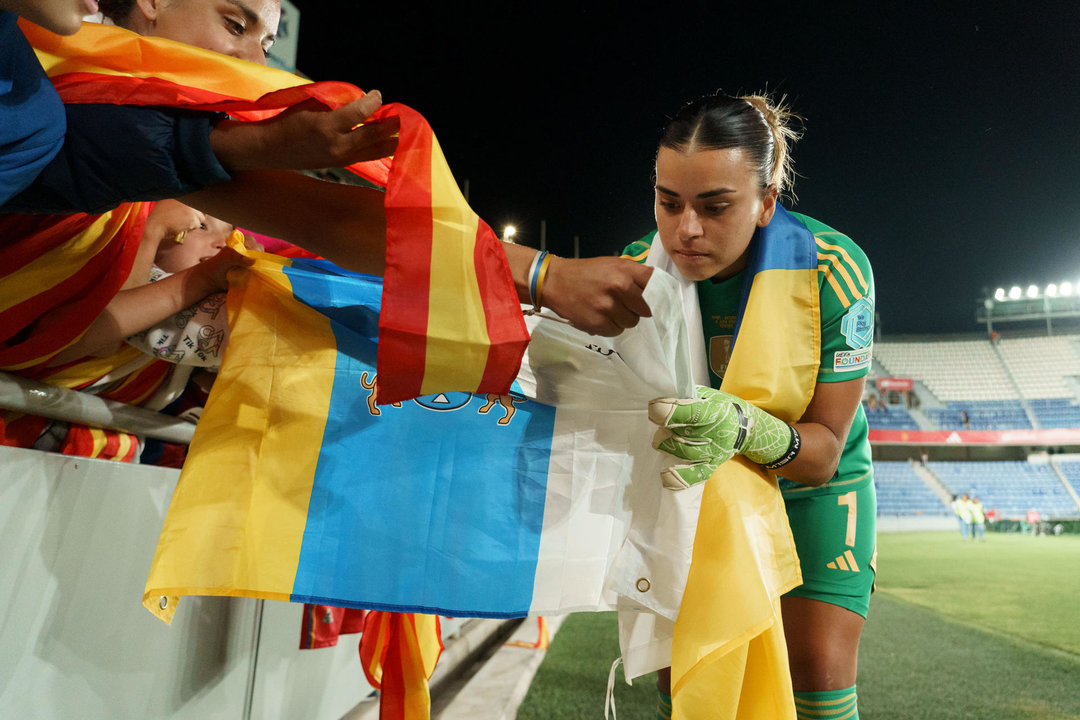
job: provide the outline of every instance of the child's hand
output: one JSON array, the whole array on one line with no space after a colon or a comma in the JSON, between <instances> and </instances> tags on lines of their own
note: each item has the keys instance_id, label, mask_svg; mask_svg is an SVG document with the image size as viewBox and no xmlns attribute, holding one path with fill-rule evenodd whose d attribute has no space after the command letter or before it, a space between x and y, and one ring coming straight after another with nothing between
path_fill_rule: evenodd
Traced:
<instances>
[{"instance_id":1,"label":"child's hand","mask_svg":"<svg viewBox=\"0 0 1080 720\"><path fill-rule=\"evenodd\" d=\"M245 248L249 250L253 250L262 252L265 251L265 247L251 236L247 234L243 234L243 243Z\"/></svg>"},{"instance_id":2,"label":"child's hand","mask_svg":"<svg viewBox=\"0 0 1080 720\"><path fill-rule=\"evenodd\" d=\"M234 268L245 268L254 264L254 259L242 255L231 248L225 247L215 255L200 263L191 270L192 274L208 284L210 288L208 293L228 290L228 281L227 276L229 271Z\"/></svg>"}]
</instances>

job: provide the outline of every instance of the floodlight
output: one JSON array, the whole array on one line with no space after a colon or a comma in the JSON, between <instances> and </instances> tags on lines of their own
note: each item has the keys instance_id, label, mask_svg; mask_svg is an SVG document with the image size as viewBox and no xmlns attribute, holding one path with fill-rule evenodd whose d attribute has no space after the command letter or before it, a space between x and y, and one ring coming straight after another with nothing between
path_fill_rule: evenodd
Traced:
<instances>
[{"instance_id":1,"label":"floodlight","mask_svg":"<svg viewBox=\"0 0 1080 720\"><path fill-rule=\"evenodd\" d=\"M1073 285L1067 281L1060 284L1059 291L1062 296L1068 297L1073 294Z\"/></svg>"},{"instance_id":2,"label":"floodlight","mask_svg":"<svg viewBox=\"0 0 1080 720\"><path fill-rule=\"evenodd\" d=\"M997 288L994 293L994 299L998 301L1004 301L1006 297L1006 291L1002 288Z\"/></svg>"},{"instance_id":3,"label":"floodlight","mask_svg":"<svg viewBox=\"0 0 1080 720\"><path fill-rule=\"evenodd\" d=\"M512 225L508 225L504 227L503 236L503 241L512 241L512 239L516 233L516 227Z\"/></svg>"},{"instance_id":4,"label":"floodlight","mask_svg":"<svg viewBox=\"0 0 1080 720\"><path fill-rule=\"evenodd\" d=\"M1028 298L1034 298L1038 297L1039 291L1038 287L1035 285L1030 285L1027 289L1026 294Z\"/></svg>"},{"instance_id":5,"label":"floodlight","mask_svg":"<svg viewBox=\"0 0 1080 720\"><path fill-rule=\"evenodd\" d=\"M1045 295L1048 297L1056 297L1058 293L1058 288L1056 284L1050 283L1045 289Z\"/></svg>"},{"instance_id":6,"label":"floodlight","mask_svg":"<svg viewBox=\"0 0 1080 720\"><path fill-rule=\"evenodd\" d=\"M1009 291L1008 296L1010 299L1014 300L1018 299L1022 296L1022 292L1021 288L1017 286L1013 286Z\"/></svg>"}]
</instances>

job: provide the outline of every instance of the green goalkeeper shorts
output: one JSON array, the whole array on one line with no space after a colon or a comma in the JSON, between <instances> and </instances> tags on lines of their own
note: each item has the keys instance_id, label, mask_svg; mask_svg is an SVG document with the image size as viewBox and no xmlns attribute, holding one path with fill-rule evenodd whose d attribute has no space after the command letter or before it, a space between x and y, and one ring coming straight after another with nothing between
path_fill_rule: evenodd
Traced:
<instances>
[{"instance_id":1,"label":"green goalkeeper shorts","mask_svg":"<svg viewBox=\"0 0 1080 720\"><path fill-rule=\"evenodd\" d=\"M876 572L876 494L872 480L859 489L844 493L785 498L787 511L801 566L803 584L789 592L788 596L805 597L840 606L866 617Z\"/></svg>"}]
</instances>

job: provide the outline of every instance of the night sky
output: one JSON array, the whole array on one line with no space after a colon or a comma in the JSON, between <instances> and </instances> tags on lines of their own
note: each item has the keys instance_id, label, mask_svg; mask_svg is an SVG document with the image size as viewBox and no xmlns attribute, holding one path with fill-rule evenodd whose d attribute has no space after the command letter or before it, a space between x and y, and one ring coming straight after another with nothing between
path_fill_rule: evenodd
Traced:
<instances>
[{"instance_id":1,"label":"night sky","mask_svg":"<svg viewBox=\"0 0 1080 720\"><path fill-rule=\"evenodd\" d=\"M794 148L797 201L786 204L846 233L865 249L874 267L884 334L978 332L973 311L988 287L1080 280L1080 2L1009 3L1010 8L905 3L883 10L879 3L847 4L800 3L783 15L746 3L656 3L648 10L582 8L558 12L548 3L507 3L490 10L471 3L444 3L438 11L398 4L294 0L301 11L298 67L311 78L345 80L416 108L430 120L459 183L469 182L470 204L498 231L507 222L518 226L520 243L538 246L541 218L547 221L548 249L568 256L579 234L583 254L610 254L652 229L652 165L660 127L683 103L719 88L734 94L762 89L785 95L805 120L805 136Z\"/></svg>"}]
</instances>

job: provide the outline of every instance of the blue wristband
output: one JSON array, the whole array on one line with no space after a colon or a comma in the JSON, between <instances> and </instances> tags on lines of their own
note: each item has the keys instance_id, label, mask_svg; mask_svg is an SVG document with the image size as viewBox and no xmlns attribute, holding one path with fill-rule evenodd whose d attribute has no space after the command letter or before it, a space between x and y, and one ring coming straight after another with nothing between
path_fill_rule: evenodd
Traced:
<instances>
[{"instance_id":1,"label":"blue wristband","mask_svg":"<svg viewBox=\"0 0 1080 720\"><path fill-rule=\"evenodd\" d=\"M536 295L537 285L543 260L549 253L546 251L538 251L532 262L529 272L529 295L531 304L536 307L537 303L537 299Z\"/></svg>"}]
</instances>

